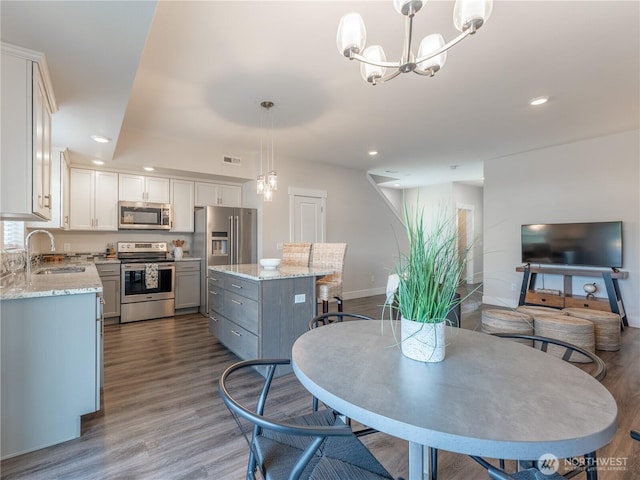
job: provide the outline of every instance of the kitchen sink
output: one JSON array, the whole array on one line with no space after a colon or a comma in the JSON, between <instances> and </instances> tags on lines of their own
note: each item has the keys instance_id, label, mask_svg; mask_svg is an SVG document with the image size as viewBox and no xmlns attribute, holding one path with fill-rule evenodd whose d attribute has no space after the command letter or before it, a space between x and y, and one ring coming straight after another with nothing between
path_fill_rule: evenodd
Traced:
<instances>
[{"instance_id":1,"label":"kitchen sink","mask_svg":"<svg viewBox=\"0 0 640 480\"><path fill-rule=\"evenodd\" d=\"M86 271L84 266L62 266L60 267L47 267L40 270L36 273L37 275L46 274L53 274L74 273L78 273Z\"/></svg>"}]
</instances>

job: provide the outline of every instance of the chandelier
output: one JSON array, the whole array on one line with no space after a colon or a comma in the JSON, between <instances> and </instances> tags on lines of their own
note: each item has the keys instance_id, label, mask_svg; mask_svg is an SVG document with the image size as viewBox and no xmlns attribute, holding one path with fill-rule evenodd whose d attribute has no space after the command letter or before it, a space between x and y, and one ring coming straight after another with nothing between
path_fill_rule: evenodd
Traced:
<instances>
[{"instance_id":1,"label":"chandelier","mask_svg":"<svg viewBox=\"0 0 640 480\"><path fill-rule=\"evenodd\" d=\"M270 135L265 148L263 140L263 129L262 114L261 118L260 157L260 173L257 178L257 194L262 195L264 201L271 201L273 197L273 191L277 190L277 174L274 167L274 154L273 131L273 114L269 111L275 104L270 101L263 101L259 105L265 109L270 116L271 126L270 131ZM263 174L263 165L266 157L266 168L267 174Z\"/></svg>"},{"instance_id":2,"label":"chandelier","mask_svg":"<svg viewBox=\"0 0 640 480\"><path fill-rule=\"evenodd\" d=\"M454 27L462 33L446 44L441 34L432 34L423 38L419 46L417 58L413 55L412 48L413 18L421 9L427 0L393 0L394 7L398 12L406 17L404 45L400 62L387 62L382 46L374 45L365 48L366 34L364 21L358 13L345 14L340 21L337 36L337 45L339 52L349 59L362 62L361 69L362 78L373 85L393 79L402 73L413 72L420 75L433 76L444 66L448 50L468 36L474 34L489 18L493 5L493 0L456 0L453 12ZM387 74L387 69L394 69L391 73Z\"/></svg>"}]
</instances>

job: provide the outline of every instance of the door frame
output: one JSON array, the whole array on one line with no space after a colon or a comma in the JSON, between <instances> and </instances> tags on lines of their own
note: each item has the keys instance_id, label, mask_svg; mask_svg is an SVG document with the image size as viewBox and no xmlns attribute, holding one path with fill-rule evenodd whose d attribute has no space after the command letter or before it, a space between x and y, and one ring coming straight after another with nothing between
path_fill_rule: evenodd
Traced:
<instances>
[{"instance_id":1,"label":"door frame","mask_svg":"<svg viewBox=\"0 0 640 480\"><path fill-rule=\"evenodd\" d=\"M456 226L457 232L459 232L458 215L459 210L465 210L467 213L466 243L467 247L473 244L475 236L475 206L470 204L462 204L460 203L456 205ZM473 247L468 250L466 261L467 261L467 270L465 280L467 284L473 284L475 276L473 249Z\"/></svg>"}]
</instances>

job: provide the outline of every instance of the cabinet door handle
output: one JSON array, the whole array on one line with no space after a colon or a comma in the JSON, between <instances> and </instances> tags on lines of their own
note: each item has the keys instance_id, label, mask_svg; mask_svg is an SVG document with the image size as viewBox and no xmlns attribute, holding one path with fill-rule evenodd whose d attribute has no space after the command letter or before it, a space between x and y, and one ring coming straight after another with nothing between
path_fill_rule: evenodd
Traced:
<instances>
[{"instance_id":1,"label":"cabinet door handle","mask_svg":"<svg viewBox=\"0 0 640 480\"><path fill-rule=\"evenodd\" d=\"M210 317L211 320L215 322L218 322L219 319L216 317Z\"/></svg>"},{"instance_id":2,"label":"cabinet door handle","mask_svg":"<svg viewBox=\"0 0 640 480\"><path fill-rule=\"evenodd\" d=\"M234 299L231 299L232 302L238 305L242 305L242 302L240 302Z\"/></svg>"},{"instance_id":3,"label":"cabinet door handle","mask_svg":"<svg viewBox=\"0 0 640 480\"><path fill-rule=\"evenodd\" d=\"M43 205L45 209L46 208L51 209L51 195L49 194L50 195L45 195L44 198L45 199L47 200L46 204Z\"/></svg>"},{"instance_id":4,"label":"cabinet door handle","mask_svg":"<svg viewBox=\"0 0 640 480\"><path fill-rule=\"evenodd\" d=\"M218 295L218 293L214 291L209 291L210 294L214 295Z\"/></svg>"},{"instance_id":5,"label":"cabinet door handle","mask_svg":"<svg viewBox=\"0 0 640 480\"><path fill-rule=\"evenodd\" d=\"M242 334L234 330L231 330L231 333L239 337L243 336L242 335Z\"/></svg>"},{"instance_id":6,"label":"cabinet door handle","mask_svg":"<svg viewBox=\"0 0 640 480\"><path fill-rule=\"evenodd\" d=\"M242 289L242 286L238 285L232 283L231 286L238 289Z\"/></svg>"}]
</instances>

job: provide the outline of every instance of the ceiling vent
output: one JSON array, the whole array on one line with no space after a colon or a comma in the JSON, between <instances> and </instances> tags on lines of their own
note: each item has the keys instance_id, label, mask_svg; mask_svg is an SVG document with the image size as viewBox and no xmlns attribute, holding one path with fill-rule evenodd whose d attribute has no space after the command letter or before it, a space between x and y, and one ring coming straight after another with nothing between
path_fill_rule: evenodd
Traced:
<instances>
[{"instance_id":1,"label":"ceiling vent","mask_svg":"<svg viewBox=\"0 0 640 480\"><path fill-rule=\"evenodd\" d=\"M228 156L223 156L223 162L224 164L237 165L237 166L241 165L241 159L239 158Z\"/></svg>"}]
</instances>

